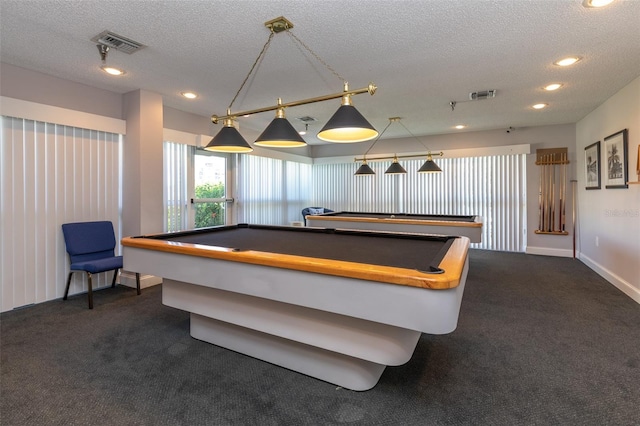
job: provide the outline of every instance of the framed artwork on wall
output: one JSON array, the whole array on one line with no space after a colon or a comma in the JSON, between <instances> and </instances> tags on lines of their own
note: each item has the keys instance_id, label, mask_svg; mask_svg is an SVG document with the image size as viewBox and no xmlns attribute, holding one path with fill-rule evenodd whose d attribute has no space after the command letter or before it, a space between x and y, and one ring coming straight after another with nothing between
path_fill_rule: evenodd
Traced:
<instances>
[{"instance_id":1,"label":"framed artwork on wall","mask_svg":"<svg viewBox=\"0 0 640 426\"><path fill-rule=\"evenodd\" d=\"M600 156L600 141L599 141L590 145L585 148L585 189L589 190L596 189L601 189L601 178L600 165L601 161Z\"/></svg>"},{"instance_id":2,"label":"framed artwork on wall","mask_svg":"<svg viewBox=\"0 0 640 426\"><path fill-rule=\"evenodd\" d=\"M624 129L605 138L604 141L606 165L605 180L605 188L628 188L628 130Z\"/></svg>"}]
</instances>

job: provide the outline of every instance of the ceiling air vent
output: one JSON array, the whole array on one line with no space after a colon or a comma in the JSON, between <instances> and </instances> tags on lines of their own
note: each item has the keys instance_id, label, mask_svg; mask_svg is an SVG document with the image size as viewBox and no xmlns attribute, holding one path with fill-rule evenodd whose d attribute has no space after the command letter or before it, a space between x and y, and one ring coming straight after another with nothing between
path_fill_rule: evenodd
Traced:
<instances>
[{"instance_id":1,"label":"ceiling air vent","mask_svg":"<svg viewBox=\"0 0 640 426\"><path fill-rule=\"evenodd\" d=\"M469 95L469 99L472 100L482 100L495 97L496 95L496 90L487 90L483 91L471 92Z\"/></svg>"},{"instance_id":2,"label":"ceiling air vent","mask_svg":"<svg viewBox=\"0 0 640 426\"><path fill-rule=\"evenodd\" d=\"M91 39L91 41L105 45L109 47L128 54L131 54L147 46L125 37L119 35L109 31L104 31Z\"/></svg>"}]
</instances>

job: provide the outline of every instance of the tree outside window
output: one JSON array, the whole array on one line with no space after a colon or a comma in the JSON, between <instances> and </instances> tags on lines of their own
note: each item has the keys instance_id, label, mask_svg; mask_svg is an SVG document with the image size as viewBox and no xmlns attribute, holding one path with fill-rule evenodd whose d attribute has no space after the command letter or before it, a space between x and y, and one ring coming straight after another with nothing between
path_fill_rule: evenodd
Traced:
<instances>
[{"instance_id":1,"label":"tree outside window","mask_svg":"<svg viewBox=\"0 0 640 426\"><path fill-rule=\"evenodd\" d=\"M225 225L225 202L209 202L205 203L199 203L195 204L195 228L200 228L221 225ZM225 189L223 181L215 184L209 183L202 184L195 187L195 194L196 198L225 198Z\"/></svg>"}]
</instances>

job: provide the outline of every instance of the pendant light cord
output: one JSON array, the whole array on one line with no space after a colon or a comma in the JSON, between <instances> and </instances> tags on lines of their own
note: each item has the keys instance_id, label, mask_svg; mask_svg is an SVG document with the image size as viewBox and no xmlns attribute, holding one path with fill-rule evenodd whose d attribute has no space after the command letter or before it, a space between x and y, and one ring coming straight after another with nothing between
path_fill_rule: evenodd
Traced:
<instances>
[{"instance_id":1,"label":"pendant light cord","mask_svg":"<svg viewBox=\"0 0 640 426\"><path fill-rule=\"evenodd\" d=\"M374 141L370 147L368 148L363 157L366 161L366 156L377 142L383 135L389 127L389 126L395 121L391 120L389 122L383 130L379 135Z\"/></svg>"},{"instance_id":2,"label":"pendant light cord","mask_svg":"<svg viewBox=\"0 0 640 426\"><path fill-rule=\"evenodd\" d=\"M418 138L401 122L399 120L399 122L406 131L414 138L427 150L429 155L431 154L431 152L429 148Z\"/></svg>"},{"instance_id":3,"label":"pendant light cord","mask_svg":"<svg viewBox=\"0 0 640 426\"><path fill-rule=\"evenodd\" d=\"M249 78L252 74L254 70L265 54L268 48L275 33L274 31L271 31L269 37L267 41L264 45L260 53L256 59L249 72L242 83L228 107L228 110L231 110L232 105L236 100L242 90L247 82Z\"/></svg>"},{"instance_id":4,"label":"pendant light cord","mask_svg":"<svg viewBox=\"0 0 640 426\"><path fill-rule=\"evenodd\" d=\"M347 81L330 66L323 60L310 48L288 29L286 31L286 34L293 38L295 42L296 42L312 55L316 60L322 64L332 73L337 77L343 82Z\"/></svg>"}]
</instances>

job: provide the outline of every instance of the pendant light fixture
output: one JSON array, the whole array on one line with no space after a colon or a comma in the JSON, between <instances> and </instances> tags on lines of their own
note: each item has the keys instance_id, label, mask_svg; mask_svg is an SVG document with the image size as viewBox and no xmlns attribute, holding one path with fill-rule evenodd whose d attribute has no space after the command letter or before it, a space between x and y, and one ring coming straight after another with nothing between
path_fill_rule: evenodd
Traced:
<instances>
[{"instance_id":1,"label":"pendant light fixture","mask_svg":"<svg viewBox=\"0 0 640 426\"><path fill-rule=\"evenodd\" d=\"M444 152L433 153L414 135L403 124L400 117L391 117L387 125L365 153L363 158L355 158L356 162L362 161L362 164L354 174L356 176L370 176L376 174L367 163L367 155L379 139L381 138L392 123L398 123L414 138L423 146L427 149L427 160L418 171L418 173L433 173L442 172L439 166L434 162L432 157L435 155L442 156ZM385 172L385 174L393 175L394 174L407 174L406 170L398 161L399 158L414 158L423 156L421 155L414 155L398 156L394 154L394 157L376 157L373 161L379 161L393 159L392 163Z\"/></svg>"},{"instance_id":2,"label":"pendant light fixture","mask_svg":"<svg viewBox=\"0 0 640 426\"><path fill-rule=\"evenodd\" d=\"M285 118L284 108L281 107L277 109L275 118L256 140L254 144L263 147L285 148L306 146L307 145L300 133L296 131L292 124ZM278 105L282 105L282 101L278 97Z\"/></svg>"},{"instance_id":3,"label":"pendant light fixture","mask_svg":"<svg viewBox=\"0 0 640 426\"><path fill-rule=\"evenodd\" d=\"M321 130L317 135L319 139L330 142L339 143L349 143L366 141L374 138L379 135L376 130L351 103L351 95L347 94L342 97L342 103L340 107ZM344 92L348 93L348 83L344 83Z\"/></svg>"},{"instance_id":4,"label":"pendant light fixture","mask_svg":"<svg viewBox=\"0 0 640 426\"><path fill-rule=\"evenodd\" d=\"M372 82L365 88L350 90L346 81L330 67L312 50L290 31L293 27L292 23L283 16L264 23L270 31L268 39L230 104L226 116L212 115L211 120L216 125L222 118L224 126L218 135L212 139L205 149L212 151L233 152L247 152L248 144L236 130L237 135L228 129L234 128L233 123L239 117L244 117L259 113L276 110L276 117L255 142L257 146L282 148L303 146L307 144L286 119L283 109L292 107L334 99L342 98L342 104L338 110L321 130L318 134L318 138L327 141L341 143L361 142L375 138L379 134L373 127L353 106L351 102L352 96L364 93L374 94L377 88ZM329 69L332 73L343 81L343 92L296 101L284 103L279 98L277 105L247 111L231 113L231 107L258 65L262 60L269 46L274 35L283 31L296 43L298 48L303 48ZM238 147L238 151L230 151L232 146Z\"/></svg>"},{"instance_id":5,"label":"pendant light fixture","mask_svg":"<svg viewBox=\"0 0 640 426\"><path fill-rule=\"evenodd\" d=\"M398 159L396 155L394 155L392 164L389 167L385 172L385 174L405 174L407 173L403 166L398 163Z\"/></svg>"},{"instance_id":6,"label":"pendant light fixture","mask_svg":"<svg viewBox=\"0 0 640 426\"><path fill-rule=\"evenodd\" d=\"M237 130L233 118L226 118L224 121L223 127L220 131L209 143L204 149L210 151L230 153L247 153L253 151L253 149Z\"/></svg>"},{"instance_id":7,"label":"pendant light fixture","mask_svg":"<svg viewBox=\"0 0 640 426\"><path fill-rule=\"evenodd\" d=\"M356 176L374 175L375 173L367 163L367 159L364 159L361 166L358 169L355 173Z\"/></svg>"},{"instance_id":8,"label":"pendant light fixture","mask_svg":"<svg viewBox=\"0 0 640 426\"><path fill-rule=\"evenodd\" d=\"M398 116L389 118L389 122L383 130L378 136L367 150L364 155L362 160L362 164L354 174L356 176L368 176L376 174L367 163L366 155L368 154L378 141L384 134L393 122L400 120ZM356 157L355 161L359 161Z\"/></svg>"},{"instance_id":9,"label":"pendant light fixture","mask_svg":"<svg viewBox=\"0 0 640 426\"><path fill-rule=\"evenodd\" d=\"M433 161L431 152L430 151L427 155L427 159L426 161L421 167L418 171L418 173L433 173L442 172L441 168ZM442 152L438 154L440 155L444 154Z\"/></svg>"}]
</instances>

